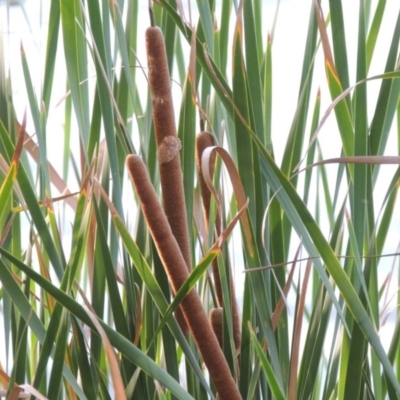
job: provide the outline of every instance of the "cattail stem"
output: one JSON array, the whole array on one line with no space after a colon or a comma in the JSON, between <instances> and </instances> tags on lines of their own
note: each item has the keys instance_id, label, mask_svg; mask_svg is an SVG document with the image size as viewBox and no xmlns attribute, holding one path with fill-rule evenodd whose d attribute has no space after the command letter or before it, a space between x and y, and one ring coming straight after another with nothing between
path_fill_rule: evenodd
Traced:
<instances>
[{"instance_id":1,"label":"cattail stem","mask_svg":"<svg viewBox=\"0 0 400 400\"><path fill-rule=\"evenodd\" d=\"M173 234L178 244L188 270L191 271L191 255L183 183L179 151L181 147L180 141L177 136L175 122L169 70L163 34L160 28L152 26L146 30L146 46L149 71L148 76L152 100L154 125L156 137L157 153L160 175L160 180L162 191L163 207ZM184 334L187 335L189 330L179 308L176 313L176 317Z\"/></svg>"},{"instance_id":2,"label":"cattail stem","mask_svg":"<svg viewBox=\"0 0 400 400\"><path fill-rule=\"evenodd\" d=\"M201 164L201 159L203 151L208 147L214 146L215 144L213 136L208 132L205 131L200 133L196 137L196 162L204 213L207 229L214 224L210 220L210 215L211 193L204 179ZM240 350L241 336L240 321L239 314L232 277L229 270L229 283L231 298L231 304L232 320L235 348ZM219 307L223 307L223 301L222 288L217 259L215 258L212 264L213 273L216 293ZM215 230L218 237L221 232L221 220L217 209L217 213L215 223ZM214 176L214 169L216 156L214 151L209 162L210 168L210 176Z\"/></svg>"},{"instance_id":3,"label":"cattail stem","mask_svg":"<svg viewBox=\"0 0 400 400\"><path fill-rule=\"evenodd\" d=\"M152 5L152 0L149 0L149 10L150 24L153 28L155 25L154 13Z\"/></svg>"},{"instance_id":4,"label":"cattail stem","mask_svg":"<svg viewBox=\"0 0 400 400\"><path fill-rule=\"evenodd\" d=\"M140 201L143 213L163 264L169 277L174 293L178 291L189 275L186 264L163 210L158 200L144 164L140 157L136 155L128 155L127 160L127 167ZM196 290L192 289L181 303L181 307L192 334L219 395L222 400L230 400L241 399L241 397L216 337L210 326L199 296Z\"/></svg>"}]
</instances>

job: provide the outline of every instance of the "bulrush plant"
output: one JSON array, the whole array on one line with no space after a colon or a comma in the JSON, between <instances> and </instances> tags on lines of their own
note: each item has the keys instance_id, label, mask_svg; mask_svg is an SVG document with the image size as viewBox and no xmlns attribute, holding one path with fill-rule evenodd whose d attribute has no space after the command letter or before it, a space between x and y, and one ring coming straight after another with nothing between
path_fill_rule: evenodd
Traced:
<instances>
[{"instance_id":1,"label":"bulrush plant","mask_svg":"<svg viewBox=\"0 0 400 400\"><path fill-rule=\"evenodd\" d=\"M205 181L202 170L202 164L201 160L203 152L206 148L216 145L214 139L210 132L203 131L197 134L196 139L196 163L202 200L204 215L207 229L214 229L214 222L210 220L210 215L211 193ZM241 337L240 320L231 271L229 271L230 306L231 306L234 341L236 350L240 349ZM213 274L215 289L219 308L224 306L221 282L217 258L215 258L212 263ZM213 321L212 326L219 326L219 329L222 329L223 323L221 309L216 309L212 315L210 313L210 320ZM215 233L218 238L221 233L221 217L217 209L215 221ZM210 176L213 177L216 157L216 153L212 152L209 160ZM217 336L221 335L223 330L220 330Z\"/></svg>"},{"instance_id":2,"label":"bulrush plant","mask_svg":"<svg viewBox=\"0 0 400 400\"><path fill-rule=\"evenodd\" d=\"M157 152L164 213L151 189L151 184L140 159L135 156L128 156L127 161L128 169L141 203L144 215L164 266L168 274L174 293L177 292L189 275L191 268L191 256L181 167L180 158L181 143L176 132L173 103L164 37L160 28L151 26L146 31L146 47L148 63L148 77L153 109L153 120L156 137ZM192 290L184 300L181 305L187 325L188 324L221 399L233 399L241 397L221 349L216 354L216 347L219 343L208 321L200 299L196 291ZM222 303L222 293L217 264L216 265L216 275L218 299ZM183 331L187 335L187 329L178 312L177 319ZM208 209L210 201L210 193L208 193ZM238 342L237 349L240 345L240 332ZM237 305L234 309L237 316ZM221 233L218 227L217 234Z\"/></svg>"},{"instance_id":3,"label":"bulrush plant","mask_svg":"<svg viewBox=\"0 0 400 400\"><path fill-rule=\"evenodd\" d=\"M174 292L177 292L189 276L187 266L167 219L164 211L159 202L142 159L137 155L128 155L126 164L141 206L146 222L172 286ZM200 298L196 289L192 289L183 300L181 305L186 321L189 326L193 336L221 400L233 400L242 398L237 387L219 344L216 336L211 328Z\"/></svg>"},{"instance_id":4,"label":"bulrush plant","mask_svg":"<svg viewBox=\"0 0 400 400\"><path fill-rule=\"evenodd\" d=\"M399 105L400 3L395 1L347 1L177 0L107 1L102 0L0 1L1 28L0 37L0 397L75 400L122 398L132 399L205 400L242 400L400 399L400 304L397 244L392 241L399 236L399 149L397 144L400 130ZM226 172L227 181L216 190L211 183L220 181L215 154ZM25 109L27 118L21 153L17 132ZM200 135L196 138L199 113L204 120ZM152 26L147 29L149 3ZM213 279L206 272L212 263ZM210 245L203 258L197 256Z\"/></svg>"},{"instance_id":5,"label":"bulrush plant","mask_svg":"<svg viewBox=\"0 0 400 400\"><path fill-rule=\"evenodd\" d=\"M179 151L181 147L181 142L177 136L169 71L163 33L160 28L151 26L146 31L146 45L148 64L148 78L152 100L154 129L156 135L157 155L162 193L163 207L172 231L185 261L187 270L191 271L191 255L186 214L186 208ZM188 330L178 308L176 316L184 333L188 334Z\"/></svg>"}]
</instances>

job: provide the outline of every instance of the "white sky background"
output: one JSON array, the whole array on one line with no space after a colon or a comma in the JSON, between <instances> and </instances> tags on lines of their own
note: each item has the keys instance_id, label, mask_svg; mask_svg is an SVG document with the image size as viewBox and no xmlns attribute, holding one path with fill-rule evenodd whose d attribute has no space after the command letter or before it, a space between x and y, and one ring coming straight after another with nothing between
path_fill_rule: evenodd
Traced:
<instances>
[{"instance_id":1,"label":"white sky background","mask_svg":"<svg viewBox=\"0 0 400 400\"><path fill-rule=\"evenodd\" d=\"M273 52L273 124L272 128L274 149L278 161L281 157L297 103L305 40L310 10L311 1L282 0L274 37ZM29 110L21 64L20 45L22 44L26 54L35 88L40 93L44 67L49 0L26 0L22 2L31 27L26 24L25 16L20 7L16 6L10 8L10 24L7 23L8 18L5 0L0 0L0 27L3 33L8 32L4 37L4 42L7 66L11 68L14 101L18 105L17 112L21 120L24 109L28 109L28 131L34 132L32 121L29 115ZM63 103L56 108L57 103L62 100L65 93L65 81L62 63L58 63L49 116L47 133L49 150L59 144L63 120ZM392 29L397 13L397 0L388 0L385 16L385 24L391 29L382 31L376 47L382 50L383 57L374 57L369 74L371 76L382 72L386 61L386 53L391 41ZM355 72L358 1L343 2L349 58L349 71ZM325 158L335 157L339 155L341 142L333 114L320 134ZM325 83L325 75L322 52L319 51L316 63L314 81L315 85L311 94L311 105L314 100L319 86L321 90L322 114L330 104L330 95ZM141 2L144 18L139 18L138 56L144 66L146 64L144 40L140 41L140 31L143 36L148 23L147 1ZM264 0L263 17L264 38L271 31L276 8L276 0ZM49 151L49 161L61 171L60 158L56 152ZM368 83L368 90L370 95L379 88L380 81ZM391 142L387 148L396 148L396 142ZM355 83L355 76L350 76L351 85ZM374 104L370 101L371 117ZM193 10L192 20L196 20ZM389 137L394 140L395 135ZM60 46L59 53L63 51Z\"/></svg>"},{"instance_id":2,"label":"white sky background","mask_svg":"<svg viewBox=\"0 0 400 400\"><path fill-rule=\"evenodd\" d=\"M273 74L274 82L273 125L274 145L279 160L280 148L284 144L297 103L298 90L304 51L304 44L310 10L310 1L282 0L274 37L273 52ZM8 33L4 38L6 61L11 68L15 102L21 106L17 111L21 115L25 107L29 107L26 96L19 49L22 42L27 57L35 87L39 93L43 75L48 13L49 0L36 1L26 0L23 3L34 37L27 25L24 14L18 6L10 8L10 26L8 26L5 0L0 1L0 16L1 30ZM358 1L343 2L349 58L349 70L355 72ZM318 78L313 80L320 83L323 104L322 113L330 103L330 96L325 84L325 76L323 65L322 53L320 50L315 69ZM271 31L276 7L276 0L265 0L264 5L264 37ZM52 97L53 103L49 111L50 124L54 124L55 129L60 128L52 117L57 111L55 106L65 93L64 81L61 81L59 86L53 88L59 91L59 98L56 91ZM392 29L396 15L397 0L388 0L385 16L385 24ZM383 30L378 40L377 46L385 56L390 43L392 32ZM369 75L373 75L382 71L386 61L385 57L374 57ZM144 0L142 9L145 17L139 19L139 32L144 33L148 23L147 10L147 1ZM333 156L337 155L341 140L337 140L331 140L325 151ZM138 56L145 66L144 42L139 38ZM322 130L320 137L332 136L329 127ZM370 92L373 86L379 87L380 81L367 84ZM60 75L62 64L58 63L58 74ZM355 76L350 76L351 84L355 83ZM317 87L315 87L311 99L315 98ZM58 163L58 158L53 154L54 163ZM32 122L28 120L29 127L33 130ZM62 124L62 120L58 120L58 124ZM49 141L52 136L49 132ZM195 15L191 19L196 20ZM278 140L283 136L284 140Z\"/></svg>"},{"instance_id":3,"label":"white sky background","mask_svg":"<svg viewBox=\"0 0 400 400\"><path fill-rule=\"evenodd\" d=\"M273 142L277 160L281 157L296 107L303 59L305 37L307 30L311 1L299 0L282 0L274 37L273 52ZM33 124L29 114L29 107L21 65L20 46L22 42L26 54L35 88L40 93L44 67L49 0L27 0L23 2L26 14L29 18L30 28L27 24L25 16L20 7L11 7L8 15L5 2L0 0L0 28L3 34L6 64L11 71L14 101L17 106L17 114L21 120L25 108L28 112L28 132L34 133ZM49 161L62 173L61 157L56 153L63 135L63 104L57 108L56 104L65 96L65 79L56 78L65 74L62 64L58 62L55 81L61 84L53 87L52 104L49 110L49 120L47 129ZM386 62L386 57L399 7L398 0L388 0L384 18L384 26L389 26L387 30L382 30L376 46L377 51L382 50L383 57L375 56L371 65L369 76L381 73ZM343 1L349 61L349 71L354 74L357 55L357 41L358 1ZM340 156L341 141L333 113L319 134L325 159ZM311 96L311 105L314 100L319 86L321 90L321 116L325 111L331 102L329 92L327 88L322 53L320 49L316 62L314 86ZM263 6L265 38L271 29L276 7L276 0L265 0ZM398 244L400 222L395 220L387 246L387 253L395 252ZM147 1L140 1L144 17L139 19L139 31L144 39L144 31L148 25ZM396 154L397 148L396 135L391 133L386 154ZM138 55L143 65L147 65L143 41L138 37ZM368 95L373 99L379 89L380 81L368 83ZM385 193L388 182L379 180L376 192ZM384 171L391 178L394 167L383 166ZM389 259L383 269L387 272L393 260ZM369 101L371 119L374 108L374 101ZM337 166L327 166L334 176ZM350 83L355 84L355 76L350 75ZM70 189L74 192L77 188L72 181ZM237 273L237 279L243 278L243 274ZM0 326L0 344L2 329ZM375 0L371 9L377 4ZM194 13L192 20L196 21Z\"/></svg>"}]
</instances>

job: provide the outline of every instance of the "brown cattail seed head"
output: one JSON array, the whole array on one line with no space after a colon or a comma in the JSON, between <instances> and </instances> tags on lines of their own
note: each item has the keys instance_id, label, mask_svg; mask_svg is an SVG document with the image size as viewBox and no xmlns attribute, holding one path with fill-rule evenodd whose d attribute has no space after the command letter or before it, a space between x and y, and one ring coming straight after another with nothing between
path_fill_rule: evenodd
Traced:
<instances>
[{"instance_id":1,"label":"brown cattail seed head","mask_svg":"<svg viewBox=\"0 0 400 400\"><path fill-rule=\"evenodd\" d=\"M151 27L146 30L146 45L149 71L148 78L152 97L154 126L155 130L161 183L163 198L163 206L174 236L177 241L186 263L188 270L191 270L191 254L188 229L182 172L179 154L180 142L177 136L174 115L174 110L171 91L170 77L163 33L158 27Z\"/></svg>"},{"instance_id":2,"label":"brown cattail seed head","mask_svg":"<svg viewBox=\"0 0 400 400\"><path fill-rule=\"evenodd\" d=\"M211 310L209 314L209 318L211 326L216 336L220 346L222 349L223 341L223 308L219 307Z\"/></svg>"},{"instance_id":3,"label":"brown cattail seed head","mask_svg":"<svg viewBox=\"0 0 400 400\"><path fill-rule=\"evenodd\" d=\"M148 77L152 99L154 124L157 144L159 146L165 136L173 135L176 136L176 132L174 112L171 89L170 77L163 33L159 27L149 27L146 31L146 47L149 72Z\"/></svg>"},{"instance_id":4,"label":"brown cattail seed head","mask_svg":"<svg viewBox=\"0 0 400 400\"><path fill-rule=\"evenodd\" d=\"M127 158L127 167L140 201L142 210L150 232L157 248L160 258L169 277L173 290L177 292L189 275L185 262L176 240L173 235L169 224L152 185L143 162L139 156L130 154ZM201 354L208 369L211 378L221 399L226 400L241 400L241 396L226 361L215 335L210 326L201 301L196 289L192 289L181 303L182 310Z\"/></svg>"}]
</instances>

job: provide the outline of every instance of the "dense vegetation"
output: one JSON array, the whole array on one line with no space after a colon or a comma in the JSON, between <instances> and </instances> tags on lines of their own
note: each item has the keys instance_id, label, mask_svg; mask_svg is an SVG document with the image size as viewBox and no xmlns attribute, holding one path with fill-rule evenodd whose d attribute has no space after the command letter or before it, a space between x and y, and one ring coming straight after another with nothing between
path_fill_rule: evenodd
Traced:
<instances>
[{"instance_id":1,"label":"dense vegetation","mask_svg":"<svg viewBox=\"0 0 400 400\"><path fill-rule=\"evenodd\" d=\"M275 19L264 14L273 8L260 0L190 2L159 0L145 8L137 1L60 0L49 3L46 50L42 53L43 70L33 67L22 42L20 60L26 93L25 114L14 100L15 69L6 63L12 49L0 48L0 304L2 352L0 366L1 394L14 398L29 393L37 398L60 399L211 399L250 399L396 399L400 397L400 318L397 289L397 253L396 199L400 174L397 139L400 131L398 63L400 32L400 16L388 13L386 1L359 0L357 18L346 19L346 5L339 0L302 2L309 8L309 19L299 21L305 29L301 63L276 64L277 55L294 50L276 47L275 34L297 35L277 4ZM54 132L50 113L57 108L62 119ZM282 68L287 80L299 76L296 86L281 84ZM335 159L327 158L323 150L332 146ZM385 33L387 47L376 45ZM296 98L296 109L289 107L291 98ZM277 99L288 97L287 107ZM356 41L349 45L350 32Z\"/></svg>"}]
</instances>

